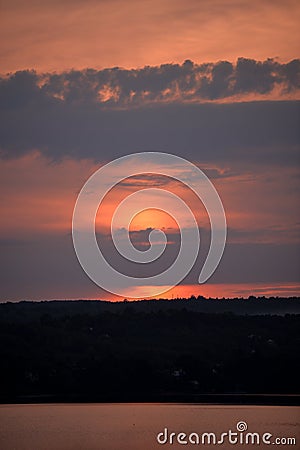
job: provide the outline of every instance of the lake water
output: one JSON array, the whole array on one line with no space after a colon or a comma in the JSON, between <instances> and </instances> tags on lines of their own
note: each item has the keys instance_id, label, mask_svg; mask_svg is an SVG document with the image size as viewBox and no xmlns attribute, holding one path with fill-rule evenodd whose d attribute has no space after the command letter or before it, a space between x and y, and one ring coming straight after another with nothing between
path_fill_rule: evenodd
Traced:
<instances>
[{"instance_id":1,"label":"lake water","mask_svg":"<svg viewBox=\"0 0 300 450\"><path fill-rule=\"evenodd\" d=\"M276 438L296 437L297 445L277 444L276 449L287 448L300 449L300 408L296 407L200 405L181 404L37 404L35 405L0 405L0 450L149 450L163 448L221 448L226 449L268 448L268 444L260 441L264 433L272 434L265 436L266 441L272 444ZM246 433L259 433L260 445L228 443L228 435L223 438L224 444L201 444L202 434L206 432L214 432L218 441L222 441L221 434L230 431L237 432L237 422L246 422L248 431L242 431L244 424L237 435L237 439L245 440ZM187 440L188 444L170 443L171 432L177 433L171 439L176 441L179 432L183 432L187 435L179 437L182 441ZM163 443L167 435L168 443L163 445L157 442L158 433ZM199 436L200 444L197 446L195 433ZM231 435L232 440L236 439L235 435Z\"/></svg>"}]
</instances>

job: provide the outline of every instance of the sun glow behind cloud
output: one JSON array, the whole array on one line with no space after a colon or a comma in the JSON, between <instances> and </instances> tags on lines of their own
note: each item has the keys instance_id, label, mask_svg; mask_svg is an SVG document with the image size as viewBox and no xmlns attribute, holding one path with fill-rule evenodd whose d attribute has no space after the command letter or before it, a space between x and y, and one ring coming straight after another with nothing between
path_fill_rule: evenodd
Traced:
<instances>
[{"instance_id":1,"label":"sun glow behind cloud","mask_svg":"<svg viewBox=\"0 0 300 450\"><path fill-rule=\"evenodd\" d=\"M29 233L58 231L65 232L70 231L70 221L78 190L99 165L90 160L78 161L67 159L53 163L36 152L19 158L2 161L0 170L2 183L7 194L1 198L2 219L0 225L2 236L23 235ZM298 213L294 207L298 183L298 168L273 167L267 174L264 167L251 171L249 164L246 171L236 163L231 170L218 169L222 175L211 178L221 195L226 211L229 229L237 232L229 237L234 242L240 241L249 242L298 242ZM144 183L144 188L151 186L162 187L173 190L177 195L190 205L201 227L208 228L209 222L204 208L192 192L181 184L159 177L150 181L147 174L144 181L134 179L119 185L107 195L99 210L97 217L98 231L109 231L111 218L117 205ZM176 228L172 219L160 212L137 215L132 224L132 231L161 226L167 228ZM211 177L216 170L214 166L210 167L206 164L197 164ZM142 202L139 208L144 208Z\"/></svg>"}]
</instances>

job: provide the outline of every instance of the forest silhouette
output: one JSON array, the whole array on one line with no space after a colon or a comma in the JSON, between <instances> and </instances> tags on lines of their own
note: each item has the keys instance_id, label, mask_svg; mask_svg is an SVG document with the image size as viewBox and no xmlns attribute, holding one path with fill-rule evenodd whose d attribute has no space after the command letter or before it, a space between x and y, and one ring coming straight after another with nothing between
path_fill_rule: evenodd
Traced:
<instances>
[{"instance_id":1,"label":"forest silhouette","mask_svg":"<svg viewBox=\"0 0 300 450\"><path fill-rule=\"evenodd\" d=\"M261 402L261 395L270 394L270 402L278 401L279 395L293 403L299 393L299 352L300 298L256 298L228 300L220 300L191 297L190 299L109 302L103 301L63 301L6 303L0 304L0 354L2 366L0 373L0 402L72 401L209 401L214 400L228 402L247 402L247 396L258 397L255 401Z\"/></svg>"}]
</instances>

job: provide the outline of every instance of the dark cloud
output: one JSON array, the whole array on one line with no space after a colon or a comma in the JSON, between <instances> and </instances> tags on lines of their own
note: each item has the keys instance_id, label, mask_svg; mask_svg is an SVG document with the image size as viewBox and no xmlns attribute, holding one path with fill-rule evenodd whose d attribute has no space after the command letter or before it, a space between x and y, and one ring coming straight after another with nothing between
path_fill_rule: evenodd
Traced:
<instances>
[{"instance_id":1,"label":"dark cloud","mask_svg":"<svg viewBox=\"0 0 300 450\"><path fill-rule=\"evenodd\" d=\"M41 100L44 97L58 99L71 104L84 104L93 102L103 107L121 107L138 106L147 103L170 101L197 101L218 100L245 94L266 94L271 93L276 85L282 95L300 88L300 60L296 59L286 64L282 64L270 58L263 62L239 57L236 64L226 61L221 61L216 63L196 64L187 59L183 64L164 64L160 66L147 66L143 68L127 70L118 67L100 70L89 69L50 74L38 74L29 71L17 72L1 79L0 92L1 100L4 105L12 105Z\"/></svg>"},{"instance_id":2,"label":"dark cloud","mask_svg":"<svg viewBox=\"0 0 300 450\"><path fill-rule=\"evenodd\" d=\"M171 183L172 181L171 179L165 176L160 175L156 174L141 174L143 175L138 175L130 177L130 179L126 179L123 181L119 183L119 186L132 188L133 187L158 187L165 186Z\"/></svg>"},{"instance_id":3,"label":"dark cloud","mask_svg":"<svg viewBox=\"0 0 300 450\"><path fill-rule=\"evenodd\" d=\"M75 106L65 102L51 98L36 98L24 94L23 98L15 96L15 105L19 100L19 105L13 107L11 102L0 111L1 153L3 157L16 157L36 149L52 159L58 159L68 156L75 158L90 158L100 161L110 160L123 155L140 151L164 151L202 162L209 161L229 162L236 161L275 164L295 164L298 160L299 130L299 102L255 102L224 104L172 104L158 105L125 110L104 110L95 103L80 104Z\"/></svg>"},{"instance_id":4,"label":"dark cloud","mask_svg":"<svg viewBox=\"0 0 300 450\"><path fill-rule=\"evenodd\" d=\"M104 106L133 106L150 102L174 101L178 100L195 101L217 100L242 94L264 94L271 93L276 83L283 94L300 88L300 60L294 60L287 64L281 64L271 59L262 62L240 57L235 65L227 61L199 65L187 60L182 64L165 64L158 66L127 70L119 68L106 69L99 71L89 69L82 71L74 71L46 76L41 89L51 96L61 98L68 102L77 102L94 101Z\"/></svg>"},{"instance_id":5,"label":"dark cloud","mask_svg":"<svg viewBox=\"0 0 300 450\"><path fill-rule=\"evenodd\" d=\"M236 93L253 92L261 94L265 94L273 90L275 83L281 83L286 80L285 72L282 66L271 60L269 60L262 62L258 62L250 59L240 58L237 63L235 77L235 84L234 88Z\"/></svg>"},{"instance_id":6,"label":"dark cloud","mask_svg":"<svg viewBox=\"0 0 300 450\"><path fill-rule=\"evenodd\" d=\"M91 69L65 72L60 74L38 74L33 71L21 71L0 79L1 156L12 157L37 149L50 158L58 159L66 155L77 158L107 159L138 151L165 151L189 157L195 160L233 160L237 159L274 162L294 162L299 141L299 103L290 101L234 102L221 104L202 101L222 99L243 94L264 94L272 92L275 85L279 86L283 96L299 87L300 60L296 60L284 65L270 59L263 62L240 58L236 65L226 62L198 65L188 60L181 64L170 64L133 70L115 68L98 71Z\"/></svg>"},{"instance_id":7,"label":"dark cloud","mask_svg":"<svg viewBox=\"0 0 300 450\"><path fill-rule=\"evenodd\" d=\"M209 99L213 100L227 97L233 95L234 81L233 81L235 77L233 65L228 62L220 62L208 68L208 69L205 73L200 79L201 81L199 89L197 91L197 96L204 99Z\"/></svg>"}]
</instances>

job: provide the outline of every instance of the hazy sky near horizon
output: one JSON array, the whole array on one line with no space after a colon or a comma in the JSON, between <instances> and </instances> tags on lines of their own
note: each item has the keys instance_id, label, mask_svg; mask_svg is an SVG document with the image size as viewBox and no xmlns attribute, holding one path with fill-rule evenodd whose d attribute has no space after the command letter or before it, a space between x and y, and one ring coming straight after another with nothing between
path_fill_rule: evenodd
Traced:
<instances>
[{"instance_id":1,"label":"hazy sky near horizon","mask_svg":"<svg viewBox=\"0 0 300 450\"><path fill-rule=\"evenodd\" d=\"M155 177L129 180L108 197L97 217L97 233L105 251L123 271L131 266L119 260L107 238L110 217L120 199L142 187L170 188L188 202L195 213L203 236L204 251L199 255L196 266L172 295L206 294L211 296L262 294L299 295L299 226L299 120L300 114L299 3L295 1L189 0L162 1L80 0L71 1L3 0L1 4L0 51L0 177L1 181L0 266L0 300L71 298L103 298L109 296L90 281L80 267L72 246L71 231L72 214L76 198L83 184L96 169L115 158L136 152L161 151L184 157L193 162L207 174L217 189L223 202L228 222L228 240L224 256L217 271L204 287L194 287L209 241L209 224L204 209L183 186ZM179 243L176 227L170 218L151 212L137 217L131 228L131 236L138 249L147 248L149 228L165 227L170 238L168 252L153 270L161 270L174 259ZM144 272L133 265L132 271Z\"/></svg>"}]
</instances>

